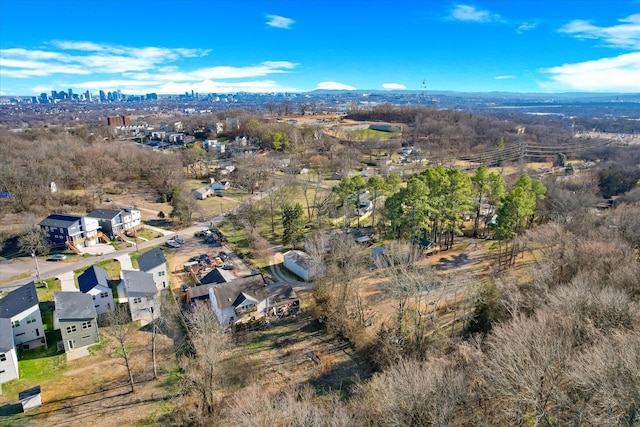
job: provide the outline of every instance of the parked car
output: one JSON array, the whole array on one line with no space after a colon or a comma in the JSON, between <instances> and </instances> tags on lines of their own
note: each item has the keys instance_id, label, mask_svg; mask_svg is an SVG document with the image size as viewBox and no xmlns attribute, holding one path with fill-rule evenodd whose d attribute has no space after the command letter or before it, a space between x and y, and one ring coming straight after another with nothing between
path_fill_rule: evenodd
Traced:
<instances>
[{"instance_id":1,"label":"parked car","mask_svg":"<svg viewBox=\"0 0 640 427\"><path fill-rule=\"evenodd\" d=\"M180 244L176 241L172 239L166 241L166 245L175 248L179 248L180 246Z\"/></svg>"},{"instance_id":2,"label":"parked car","mask_svg":"<svg viewBox=\"0 0 640 427\"><path fill-rule=\"evenodd\" d=\"M212 234L211 230L207 229L203 229L195 233L196 236L208 236L208 235Z\"/></svg>"},{"instance_id":3,"label":"parked car","mask_svg":"<svg viewBox=\"0 0 640 427\"><path fill-rule=\"evenodd\" d=\"M48 259L51 261L64 261L67 257L66 255L62 254L54 254Z\"/></svg>"},{"instance_id":4,"label":"parked car","mask_svg":"<svg viewBox=\"0 0 640 427\"><path fill-rule=\"evenodd\" d=\"M224 261L226 261L228 258L228 254L226 252L222 251L221 250L218 254L218 257Z\"/></svg>"},{"instance_id":5,"label":"parked car","mask_svg":"<svg viewBox=\"0 0 640 427\"><path fill-rule=\"evenodd\" d=\"M229 263L223 263L221 266L222 269L227 270L233 270L234 268L233 264Z\"/></svg>"},{"instance_id":6,"label":"parked car","mask_svg":"<svg viewBox=\"0 0 640 427\"><path fill-rule=\"evenodd\" d=\"M181 245L185 243L185 239L178 236L175 236L173 240L177 242L177 243Z\"/></svg>"}]
</instances>

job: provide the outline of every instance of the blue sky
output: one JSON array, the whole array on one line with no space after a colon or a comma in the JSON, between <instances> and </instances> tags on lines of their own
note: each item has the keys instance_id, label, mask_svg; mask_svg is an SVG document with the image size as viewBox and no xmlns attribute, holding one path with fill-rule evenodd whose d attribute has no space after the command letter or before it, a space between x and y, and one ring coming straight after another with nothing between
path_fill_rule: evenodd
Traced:
<instances>
[{"instance_id":1,"label":"blue sky","mask_svg":"<svg viewBox=\"0 0 640 427\"><path fill-rule=\"evenodd\" d=\"M394 89L427 90L538 92L640 92L640 0L525 1L515 0L491 1L396 1L304 0L292 1L122 0L0 0L0 95L30 95L71 88L76 92L120 89L126 94L200 92L302 92L320 89L390 90Z\"/></svg>"}]
</instances>

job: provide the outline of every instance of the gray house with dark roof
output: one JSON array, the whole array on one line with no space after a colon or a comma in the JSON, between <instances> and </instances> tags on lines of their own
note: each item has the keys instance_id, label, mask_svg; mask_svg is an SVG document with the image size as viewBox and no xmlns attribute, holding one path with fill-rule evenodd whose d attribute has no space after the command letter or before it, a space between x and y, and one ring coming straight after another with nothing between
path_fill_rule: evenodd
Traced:
<instances>
[{"instance_id":1,"label":"gray house with dark roof","mask_svg":"<svg viewBox=\"0 0 640 427\"><path fill-rule=\"evenodd\" d=\"M14 341L15 345L22 345L26 349L38 347L46 344L46 340L39 306L39 302L34 282L29 283L19 287L0 298L0 318L10 319L11 323Z\"/></svg>"},{"instance_id":2,"label":"gray house with dark roof","mask_svg":"<svg viewBox=\"0 0 640 427\"><path fill-rule=\"evenodd\" d=\"M0 385L6 382L19 378L18 363L17 356L12 332L11 321L6 318L0 318Z\"/></svg>"},{"instance_id":3,"label":"gray house with dark roof","mask_svg":"<svg viewBox=\"0 0 640 427\"><path fill-rule=\"evenodd\" d=\"M116 210L108 209L97 209L86 215L97 220L102 231L105 234L113 240L118 233L136 229L142 226L140 210L134 209L120 209Z\"/></svg>"},{"instance_id":4,"label":"gray house with dark roof","mask_svg":"<svg viewBox=\"0 0 640 427\"><path fill-rule=\"evenodd\" d=\"M153 279L153 275L142 271L128 270L122 270L122 287L127 301L129 305L132 318L133 321L140 320L144 321L150 319L153 313L160 313L160 305L158 295L159 292Z\"/></svg>"},{"instance_id":5,"label":"gray house with dark roof","mask_svg":"<svg viewBox=\"0 0 640 427\"><path fill-rule=\"evenodd\" d=\"M97 320L97 314L90 295L79 292L54 292L55 307L54 316L54 329L60 329L65 350L67 352L92 345L100 342L99 338Z\"/></svg>"},{"instance_id":6,"label":"gray house with dark roof","mask_svg":"<svg viewBox=\"0 0 640 427\"><path fill-rule=\"evenodd\" d=\"M90 295L92 297L94 306L98 315L101 315L110 312L115 308L111 286L111 283L105 270L96 266L91 266L81 274L78 277L79 288L82 293Z\"/></svg>"},{"instance_id":7,"label":"gray house with dark roof","mask_svg":"<svg viewBox=\"0 0 640 427\"><path fill-rule=\"evenodd\" d=\"M152 274L154 282L158 291L159 291L168 287L167 265L166 260L162 252L159 248L155 248L143 254L137 259L139 270L148 273Z\"/></svg>"}]
</instances>

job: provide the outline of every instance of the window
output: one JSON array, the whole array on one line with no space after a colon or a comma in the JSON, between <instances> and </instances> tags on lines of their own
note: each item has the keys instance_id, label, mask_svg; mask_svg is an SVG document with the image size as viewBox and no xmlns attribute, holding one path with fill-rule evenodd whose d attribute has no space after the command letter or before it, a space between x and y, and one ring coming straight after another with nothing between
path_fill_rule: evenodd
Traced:
<instances>
[{"instance_id":1,"label":"window","mask_svg":"<svg viewBox=\"0 0 640 427\"><path fill-rule=\"evenodd\" d=\"M101 298L108 298L109 295L108 292L104 292L100 294Z\"/></svg>"},{"instance_id":2,"label":"window","mask_svg":"<svg viewBox=\"0 0 640 427\"><path fill-rule=\"evenodd\" d=\"M92 336L88 335L85 335L87 336L84 336L80 339L84 340L88 339Z\"/></svg>"},{"instance_id":3,"label":"window","mask_svg":"<svg viewBox=\"0 0 640 427\"><path fill-rule=\"evenodd\" d=\"M0 353L0 362L2 362L6 361L6 356L3 352L1 355Z\"/></svg>"},{"instance_id":4,"label":"window","mask_svg":"<svg viewBox=\"0 0 640 427\"><path fill-rule=\"evenodd\" d=\"M96 296L94 294L92 297L93 300L96 300Z\"/></svg>"},{"instance_id":5,"label":"window","mask_svg":"<svg viewBox=\"0 0 640 427\"><path fill-rule=\"evenodd\" d=\"M165 276L165 271L159 271L158 274L158 276Z\"/></svg>"},{"instance_id":6,"label":"window","mask_svg":"<svg viewBox=\"0 0 640 427\"><path fill-rule=\"evenodd\" d=\"M76 329L76 325L71 325L66 328L66 332L69 333L71 333L76 332L77 328Z\"/></svg>"},{"instance_id":7,"label":"window","mask_svg":"<svg viewBox=\"0 0 640 427\"><path fill-rule=\"evenodd\" d=\"M27 325L28 324L37 322L36 321L36 317L34 316L29 316L26 320Z\"/></svg>"},{"instance_id":8,"label":"window","mask_svg":"<svg viewBox=\"0 0 640 427\"><path fill-rule=\"evenodd\" d=\"M142 298L141 297L137 297L133 299L134 304L140 303L142 302Z\"/></svg>"},{"instance_id":9,"label":"window","mask_svg":"<svg viewBox=\"0 0 640 427\"><path fill-rule=\"evenodd\" d=\"M87 322L82 322L82 329L88 329L92 327L92 325L91 321L85 321Z\"/></svg>"},{"instance_id":10,"label":"window","mask_svg":"<svg viewBox=\"0 0 640 427\"><path fill-rule=\"evenodd\" d=\"M18 327L20 326L20 322L19 320L15 320L12 325L13 328Z\"/></svg>"}]
</instances>

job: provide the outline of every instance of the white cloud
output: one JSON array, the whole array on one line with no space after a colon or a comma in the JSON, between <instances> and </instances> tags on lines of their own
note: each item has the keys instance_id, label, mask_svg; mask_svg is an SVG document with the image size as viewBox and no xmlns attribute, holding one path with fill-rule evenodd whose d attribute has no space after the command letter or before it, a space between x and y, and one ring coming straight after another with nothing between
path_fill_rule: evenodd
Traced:
<instances>
[{"instance_id":1,"label":"white cloud","mask_svg":"<svg viewBox=\"0 0 640 427\"><path fill-rule=\"evenodd\" d=\"M141 73L126 73L127 77L141 80L148 79L153 79L165 81L197 81L213 79L234 79L260 77L266 76L272 74L277 74L286 73L297 66L297 64L285 61L268 61L256 65L244 67L220 66L202 68L191 71L181 71L177 70L164 72L159 72L153 71Z\"/></svg>"},{"instance_id":2,"label":"white cloud","mask_svg":"<svg viewBox=\"0 0 640 427\"><path fill-rule=\"evenodd\" d=\"M199 68L186 71L179 67L181 59L207 55L210 51L197 49L149 47L134 47L70 41L54 41L49 44L59 50L0 49L0 77L25 79L58 75L93 75L93 81L75 82L69 86L84 89L115 89L119 88L128 93L141 93L152 91L163 93L172 88L186 88L195 90L220 91L290 91L290 88L283 88L270 80L264 80L228 83L218 81L228 79L254 79L271 75L291 72L298 64L287 61L266 61L256 64L238 67L223 65ZM38 93L49 90L48 86L42 85L33 89ZM56 81L56 87L68 84Z\"/></svg>"},{"instance_id":3,"label":"white cloud","mask_svg":"<svg viewBox=\"0 0 640 427\"><path fill-rule=\"evenodd\" d=\"M352 86L344 84L338 82L326 81L327 82L322 82L318 83L316 89L325 90L356 90L356 88Z\"/></svg>"},{"instance_id":4,"label":"white cloud","mask_svg":"<svg viewBox=\"0 0 640 427\"><path fill-rule=\"evenodd\" d=\"M268 20L266 24L272 27L286 29L290 29L295 22L294 20L282 16L276 15L266 15Z\"/></svg>"},{"instance_id":5,"label":"white cloud","mask_svg":"<svg viewBox=\"0 0 640 427\"><path fill-rule=\"evenodd\" d=\"M516 76L512 75L499 75L494 77L497 80L516 79Z\"/></svg>"},{"instance_id":6,"label":"white cloud","mask_svg":"<svg viewBox=\"0 0 640 427\"><path fill-rule=\"evenodd\" d=\"M572 35L578 38L589 39L604 40L610 47L634 49L640 49L640 14L634 14L619 20L620 24L607 27L602 27L594 25L587 21L581 20L575 20L562 27L559 31L565 33Z\"/></svg>"},{"instance_id":7,"label":"white cloud","mask_svg":"<svg viewBox=\"0 0 640 427\"><path fill-rule=\"evenodd\" d=\"M550 81L539 83L541 87L547 90L561 90L607 92L640 92L640 52L634 52L610 58L605 58L573 64L567 64L541 70L550 75Z\"/></svg>"},{"instance_id":8,"label":"white cloud","mask_svg":"<svg viewBox=\"0 0 640 427\"><path fill-rule=\"evenodd\" d=\"M384 89L397 90L406 89L406 86L401 84L395 83L383 83L382 86Z\"/></svg>"},{"instance_id":9,"label":"white cloud","mask_svg":"<svg viewBox=\"0 0 640 427\"><path fill-rule=\"evenodd\" d=\"M538 23L524 22L517 27L516 32L518 33L522 33L529 30L535 29L538 25Z\"/></svg>"},{"instance_id":10,"label":"white cloud","mask_svg":"<svg viewBox=\"0 0 640 427\"><path fill-rule=\"evenodd\" d=\"M456 20L470 22L478 22L482 23L491 22L500 22L502 19L500 15L491 12L487 10L481 10L474 7L474 6L458 4L453 9L451 13L450 18Z\"/></svg>"},{"instance_id":11,"label":"white cloud","mask_svg":"<svg viewBox=\"0 0 640 427\"><path fill-rule=\"evenodd\" d=\"M141 47L143 48L102 44L80 41L54 41L50 44L63 51L48 50L6 49L0 50L0 57L3 67L0 72L3 76L24 78L30 76L44 76L56 74L126 73L125 72L150 70L158 66L184 58L204 56L208 54L210 50L177 48Z\"/></svg>"}]
</instances>

